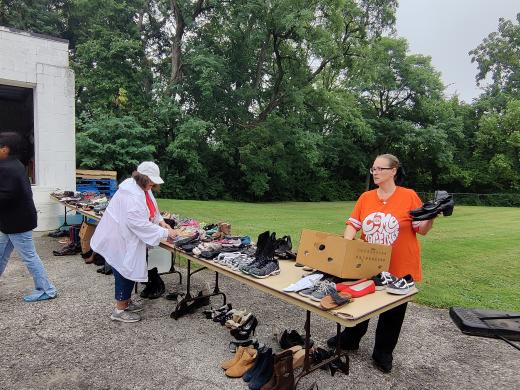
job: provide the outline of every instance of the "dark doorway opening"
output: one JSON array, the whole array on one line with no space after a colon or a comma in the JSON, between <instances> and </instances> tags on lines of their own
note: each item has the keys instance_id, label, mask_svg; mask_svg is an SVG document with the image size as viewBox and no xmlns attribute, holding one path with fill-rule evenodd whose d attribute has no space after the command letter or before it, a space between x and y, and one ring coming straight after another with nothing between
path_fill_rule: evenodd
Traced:
<instances>
[{"instance_id":1,"label":"dark doorway opening","mask_svg":"<svg viewBox=\"0 0 520 390\"><path fill-rule=\"evenodd\" d=\"M35 184L35 169L34 146L34 114L33 89L0 84L0 132L13 131L18 133L23 137L25 144L21 151L19 158L26 167L28 175L32 184Z\"/></svg>"}]
</instances>

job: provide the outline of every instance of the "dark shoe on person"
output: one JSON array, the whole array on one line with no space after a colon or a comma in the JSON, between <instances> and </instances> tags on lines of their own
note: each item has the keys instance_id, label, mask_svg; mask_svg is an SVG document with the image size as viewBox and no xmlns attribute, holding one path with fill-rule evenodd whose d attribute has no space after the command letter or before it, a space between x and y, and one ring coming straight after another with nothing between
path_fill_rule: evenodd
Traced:
<instances>
[{"instance_id":1,"label":"dark shoe on person","mask_svg":"<svg viewBox=\"0 0 520 390\"><path fill-rule=\"evenodd\" d=\"M95 253L94 256L94 264L98 266L100 266L105 265L105 261L104 257L97 253Z\"/></svg>"},{"instance_id":2,"label":"dark shoe on person","mask_svg":"<svg viewBox=\"0 0 520 390\"><path fill-rule=\"evenodd\" d=\"M343 330L340 335L340 346L342 350L355 351L359 350L359 343L354 343L348 340L348 335L346 330ZM327 346L331 348L336 348L337 346L337 335L330 337L327 341Z\"/></svg>"},{"instance_id":3,"label":"dark shoe on person","mask_svg":"<svg viewBox=\"0 0 520 390\"><path fill-rule=\"evenodd\" d=\"M380 371L387 374L391 372L392 370L392 362L384 362L372 356L372 358L373 366L379 370Z\"/></svg>"}]
</instances>

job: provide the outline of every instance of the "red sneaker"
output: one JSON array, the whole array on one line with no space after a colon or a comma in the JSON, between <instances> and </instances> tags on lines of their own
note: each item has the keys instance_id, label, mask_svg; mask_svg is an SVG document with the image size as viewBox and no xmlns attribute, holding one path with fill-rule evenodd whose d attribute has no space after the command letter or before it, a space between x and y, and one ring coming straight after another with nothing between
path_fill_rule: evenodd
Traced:
<instances>
[{"instance_id":1,"label":"red sneaker","mask_svg":"<svg viewBox=\"0 0 520 390\"><path fill-rule=\"evenodd\" d=\"M358 298L371 293L375 293L375 285L374 281L370 280L363 280L355 284L350 285L346 285L341 283L336 284L336 289L341 292L350 294L354 298Z\"/></svg>"}]
</instances>

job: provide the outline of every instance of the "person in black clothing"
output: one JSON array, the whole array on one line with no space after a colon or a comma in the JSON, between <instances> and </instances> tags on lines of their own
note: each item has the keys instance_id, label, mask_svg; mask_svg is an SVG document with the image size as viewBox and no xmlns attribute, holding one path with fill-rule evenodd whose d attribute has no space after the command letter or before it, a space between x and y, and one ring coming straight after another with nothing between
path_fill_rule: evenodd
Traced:
<instances>
[{"instance_id":1,"label":"person in black clothing","mask_svg":"<svg viewBox=\"0 0 520 390\"><path fill-rule=\"evenodd\" d=\"M35 292L24 296L24 300L30 302L52 299L57 296L57 290L49 279L41 259L36 252L32 236L32 231L37 225L37 215L30 184L23 165L16 157L22 143L22 138L16 133L12 132L0 133L0 269L0 277L3 273L13 250L15 248L34 280Z\"/></svg>"}]
</instances>

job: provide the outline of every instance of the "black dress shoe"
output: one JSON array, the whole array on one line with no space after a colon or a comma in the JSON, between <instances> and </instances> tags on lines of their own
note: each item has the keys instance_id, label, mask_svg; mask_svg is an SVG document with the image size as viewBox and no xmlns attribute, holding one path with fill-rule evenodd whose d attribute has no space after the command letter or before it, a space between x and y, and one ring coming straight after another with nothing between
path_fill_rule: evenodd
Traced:
<instances>
[{"instance_id":1,"label":"black dress shoe","mask_svg":"<svg viewBox=\"0 0 520 390\"><path fill-rule=\"evenodd\" d=\"M445 191L436 191L434 195L434 200L425 203L419 208L410 211L409 213L414 221L419 221L430 220L434 218L442 212L444 216L449 216L453 213L454 203L452 196Z\"/></svg>"},{"instance_id":2,"label":"black dress shoe","mask_svg":"<svg viewBox=\"0 0 520 390\"><path fill-rule=\"evenodd\" d=\"M296 330L292 330L289 332L285 329L279 340L280 345L284 350L298 345L305 346L305 340ZM309 342L309 347L312 347L314 343L312 339Z\"/></svg>"}]
</instances>

